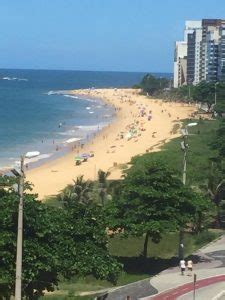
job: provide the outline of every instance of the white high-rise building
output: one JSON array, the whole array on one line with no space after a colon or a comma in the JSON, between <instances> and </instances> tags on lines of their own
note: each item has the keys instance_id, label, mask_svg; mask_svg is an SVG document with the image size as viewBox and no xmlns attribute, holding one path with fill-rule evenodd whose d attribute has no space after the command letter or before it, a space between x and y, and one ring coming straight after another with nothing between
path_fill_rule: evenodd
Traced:
<instances>
[{"instance_id":1,"label":"white high-rise building","mask_svg":"<svg viewBox=\"0 0 225 300\"><path fill-rule=\"evenodd\" d=\"M204 19L200 21L185 21L184 42L177 42L174 61L174 87L178 87L185 84L197 84L203 80L216 82L217 81L225 79L225 21L218 19ZM179 51L180 45L186 45L186 61L184 64L184 51ZM183 74L180 78L180 71L185 72L186 69L186 74Z\"/></svg>"},{"instance_id":2,"label":"white high-rise building","mask_svg":"<svg viewBox=\"0 0 225 300\"><path fill-rule=\"evenodd\" d=\"M220 34L219 51L219 58L218 71L219 81L225 81L225 21L221 23L223 24L222 25L220 29Z\"/></svg>"},{"instance_id":3,"label":"white high-rise building","mask_svg":"<svg viewBox=\"0 0 225 300\"><path fill-rule=\"evenodd\" d=\"M186 83L186 70L187 52L187 42L183 41L177 41L175 46L174 61L174 87L176 88Z\"/></svg>"},{"instance_id":4,"label":"white high-rise building","mask_svg":"<svg viewBox=\"0 0 225 300\"><path fill-rule=\"evenodd\" d=\"M192 83L197 84L200 80L200 60L201 52L202 30L202 22L200 21L186 21L185 25L185 29L184 38L187 42L187 84Z\"/></svg>"}]
</instances>

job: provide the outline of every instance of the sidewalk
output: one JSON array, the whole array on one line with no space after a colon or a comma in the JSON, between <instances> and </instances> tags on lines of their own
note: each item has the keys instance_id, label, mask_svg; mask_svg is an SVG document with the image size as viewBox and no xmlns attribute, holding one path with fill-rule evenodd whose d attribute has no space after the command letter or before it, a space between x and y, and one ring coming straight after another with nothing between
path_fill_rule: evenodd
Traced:
<instances>
[{"instance_id":1,"label":"sidewalk","mask_svg":"<svg viewBox=\"0 0 225 300\"><path fill-rule=\"evenodd\" d=\"M216 241L209 244L201 249L193 255L194 259L198 257L199 262L193 266L194 270L193 271L197 276L196 288L201 290L195 293L201 294L201 299L207 300L208 299L212 299L208 292L213 292L215 297L222 290L221 286L223 285L223 289L225 289L225 283L214 284L220 277L220 281L225 281L225 235ZM163 293L162 295L156 296L151 296L151 293L148 297L138 298L143 300L158 299L186 299L193 299L193 294L189 292L193 290L193 276L181 275L180 272L179 267L176 267L165 270L150 280L150 284L158 290L158 294ZM178 297L184 294L188 294L186 296ZM210 280L212 285L208 287ZM173 293L177 293L175 298L173 294ZM201 289L198 285L201 285ZM185 287L187 289L185 292ZM181 294L181 289L183 291ZM166 293L168 294L166 297Z\"/></svg>"},{"instance_id":2,"label":"sidewalk","mask_svg":"<svg viewBox=\"0 0 225 300\"><path fill-rule=\"evenodd\" d=\"M180 269L177 265L177 267L170 268L163 271L150 279L147 279L140 281L118 288L108 291L108 294L98 299L117 300L125 300L129 295L131 300L139 300L137 299L146 300L162 299L173 300L173 299L186 300L193 299L193 275L188 277L186 273L183 277L180 273ZM202 248L191 256L194 263L193 268L193 273L197 274L196 293L196 299L212 300L211 299L225 289L225 235L219 239ZM221 295L221 299L225 300L225 297ZM166 296L164 298L160 296Z\"/></svg>"}]
</instances>

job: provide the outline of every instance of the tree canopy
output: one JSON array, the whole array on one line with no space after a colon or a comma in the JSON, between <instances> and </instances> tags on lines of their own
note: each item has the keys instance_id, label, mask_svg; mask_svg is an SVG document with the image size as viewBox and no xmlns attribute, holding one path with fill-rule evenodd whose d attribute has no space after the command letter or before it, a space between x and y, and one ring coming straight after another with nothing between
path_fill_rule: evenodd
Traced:
<instances>
[{"instance_id":1,"label":"tree canopy","mask_svg":"<svg viewBox=\"0 0 225 300\"><path fill-rule=\"evenodd\" d=\"M194 100L202 103L206 103L208 107L208 110L209 112L212 106L215 102L215 84L216 83L203 81L198 84L197 84L193 90L193 92L192 96Z\"/></svg>"},{"instance_id":2,"label":"tree canopy","mask_svg":"<svg viewBox=\"0 0 225 300\"><path fill-rule=\"evenodd\" d=\"M146 233L155 242L159 242L163 233L175 231L181 227L185 227L189 224L193 223L194 228L199 221L198 217L207 213L212 206L209 199L204 199L198 194L189 188L185 187L181 181L167 165L158 160L143 160L141 164L134 164L127 172L121 188L121 196L115 199L110 204L108 208L110 217L110 227L115 230L119 228L124 232L124 235L133 235L140 236Z\"/></svg>"},{"instance_id":3,"label":"tree canopy","mask_svg":"<svg viewBox=\"0 0 225 300\"><path fill-rule=\"evenodd\" d=\"M163 89L168 88L169 84L169 80L165 78L159 77L161 78L158 78L150 74L146 74L143 78L140 84L140 86L144 92L149 93L147 94L152 95L156 92Z\"/></svg>"},{"instance_id":4,"label":"tree canopy","mask_svg":"<svg viewBox=\"0 0 225 300\"><path fill-rule=\"evenodd\" d=\"M24 201L24 222L23 265L22 282L23 294L29 299L37 298L42 294L44 290L52 291L58 283L60 275L67 279L73 276L93 274L96 278L103 278L115 282L122 266L110 256L107 249L107 239L105 228L104 220L102 216L102 208L93 204L87 205L77 202L73 204L73 208L65 209L50 207L35 199L34 195L29 194L25 194ZM8 297L14 293L15 271L17 226L18 206L18 196L13 190L0 189L0 285L2 294Z\"/></svg>"},{"instance_id":5,"label":"tree canopy","mask_svg":"<svg viewBox=\"0 0 225 300\"><path fill-rule=\"evenodd\" d=\"M212 82L202 81L196 85L188 84L190 85L183 85L177 88L173 88L171 80L163 77L158 78L150 74L146 74L142 79L140 83L134 86L136 88L141 88L143 93L162 99L171 100L177 100L186 102L189 101L196 101L200 103L208 105L208 111L212 111L212 107L220 114L225 112L225 82L217 82L219 83ZM216 97L216 106L214 106L215 102Z\"/></svg>"}]
</instances>

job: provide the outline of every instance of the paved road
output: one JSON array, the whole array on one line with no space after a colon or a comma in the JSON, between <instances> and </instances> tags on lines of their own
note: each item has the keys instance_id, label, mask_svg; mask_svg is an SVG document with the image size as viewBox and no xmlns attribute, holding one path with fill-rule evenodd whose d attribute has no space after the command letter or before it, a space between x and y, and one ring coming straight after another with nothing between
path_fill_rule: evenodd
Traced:
<instances>
[{"instance_id":1,"label":"paved road","mask_svg":"<svg viewBox=\"0 0 225 300\"><path fill-rule=\"evenodd\" d=\"M225 250L218 250L220 251L216 251L207 253L207 256L211 257L212 259L220 262L220 265L217 267L225 267ZM225 248L225 243L224 246Z\"/></svg>"},{"instance_id":2,"label":"paved road","mask_svg":"<svg viewBox=\"0 0 225 300\"><path fill-rule=\"evenodd\" d=\"M131 284L129 284L120 288L113 289L107 292L109 293L107 294L102 295L104 296L98 297L98 300L106 300L104 299L111 300L125 300L127 296L131 296L131 300L135 300L140 298L141 297L145 297L149 295L153 295L158 293L157 289L156 289L150 284L150 280L149 279L145 279Z\"/></svg>"}]
</instances>

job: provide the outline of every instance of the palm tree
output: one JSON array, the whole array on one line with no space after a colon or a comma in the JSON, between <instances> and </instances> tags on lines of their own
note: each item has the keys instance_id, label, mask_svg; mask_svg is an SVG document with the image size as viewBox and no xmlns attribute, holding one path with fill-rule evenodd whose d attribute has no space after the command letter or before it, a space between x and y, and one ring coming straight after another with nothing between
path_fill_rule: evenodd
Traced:
<instances>
[{"instance_id":1,"label":"palm tree","mask_svg":"<svg viewBox=\"0 0 225 300\"><path fill-rule=\"evenodd\" d=\"M69 185L61 192L59 196L59 200L63 203L64 206L69 207L73 206L73 204L78 203L84 204L86 205L92 201L91 196L93 189L93 184L94 183L89 180L85 181L82 176L78 176L77 179L73 181L75 183Z\"/></svg>"},{"instance_id":2,"label":"palm tree","mask_svg":"<svg viewBox=\"0 0 225 300\"><path fill-rule=\"evenodd\" d=\"M101 170L99 170L98 173L98 180L99 192L99 196L101 200L103 206L104 206L106 197L107 195L107 178L110 174L110 172L109 171L105 172Z\"/></svg>"},{"instance_id":3,"label":"palm tree","mask_svg":"<svg viewBox=\"0 0 225 300\"><path fill-rule=\"evenodd\" d=\"M216 164L214 158L211 164L211 165L210 173L208 177L207 188L207 193L215 204L218 206L224 195L225 191L225 176L222 162L216 160Z\"/></svg>"},{"instance_id":4,"label":"palm tree","mask_svg":"<svg viewBox=\"0 0 225 300\"><path fill-rule=\"evenodd\" d=\"M219 224L220 214L220 205L222 200L225 199L225 176L223 163L220 159L216 158L211 158L211 166L210 171L207 177L207 183L202 185L201 188L205 191L206 195L210 197L213 203L216 205L217 209L217 224Z\"/></svg>"}]
</instances>

